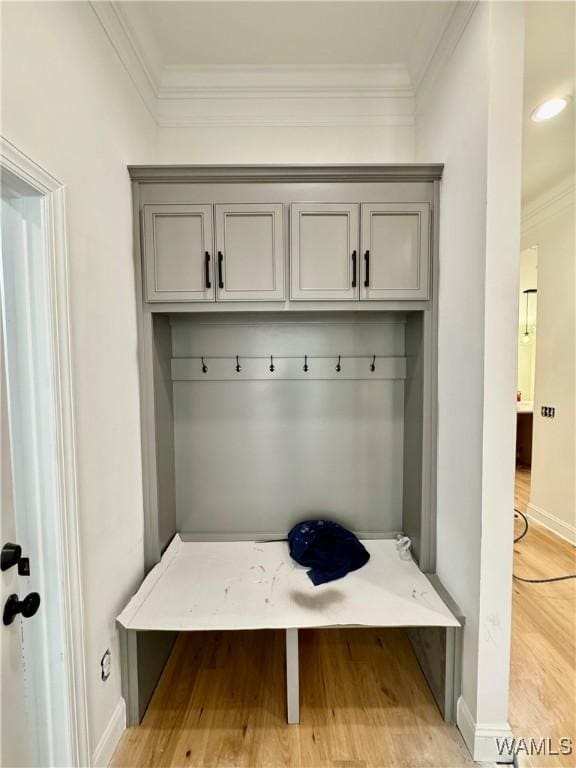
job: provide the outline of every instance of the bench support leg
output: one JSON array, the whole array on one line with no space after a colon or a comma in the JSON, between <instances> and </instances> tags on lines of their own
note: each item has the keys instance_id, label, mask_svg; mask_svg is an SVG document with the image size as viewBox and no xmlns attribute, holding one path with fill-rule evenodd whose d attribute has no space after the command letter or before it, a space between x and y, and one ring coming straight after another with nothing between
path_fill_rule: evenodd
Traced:
<instances>
[{"instance_id":1,"label":"bench support leg","mask_svg":"<svg viewBox=\"0 0 576 768\"><path fill-rule=\"evenodd\" d=\"M287 722L290 724L298 724L300 720L299 709L299 670L298 647L298 629L286 629L286 673L287 707Z\"/></svg>"}]
</instances>

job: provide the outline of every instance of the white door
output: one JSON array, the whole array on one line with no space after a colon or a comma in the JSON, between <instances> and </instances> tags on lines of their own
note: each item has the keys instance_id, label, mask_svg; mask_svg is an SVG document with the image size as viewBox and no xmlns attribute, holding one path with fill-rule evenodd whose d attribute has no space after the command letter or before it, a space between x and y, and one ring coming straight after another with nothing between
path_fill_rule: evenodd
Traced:
<instances>
[{"instance_id":1,"label":"white door","mask_svg":"<svg viewBox=\"0 0 576 768\"><path fill-rule=\"evenodd\" d=\"M291 299L296 300L358 300L358 295L359 204L293 203L291 207Z\"/></svg>"},{"instance_id":2,"label":"white door","mask_svg":"<svg viewBox=\"0 0 576 768\"><path fill-rule=\"evenodd\" d=\"M1 474L0 549L4 550L6 564L7 544L19 545L24 559L0 572L2 622L0 626L1 660L1 766L51 766L72 764L71 730L72 726L69 693L70 669L66 668L67 652L63 627L67 619L62 588L60 511L63 501L59 493L57 437L58 412L54 407L56 382L52 352L48 244L50 236L46 221L46 208L42 195L2 167L1 192L0 311L1 359L0 374L1 410Z\"/></svg>"},{"instance_id":3,"label":"white door","mask_svg":"<svg viewBox=\"0 0 576 768\"><path fill-rule=\"evenodd\" d=\"M0 712L0 766L27 766L31 764L30 744L31 725L27 716L25 700L25 681L21 618L19 617L13 623L7 626L2 625L0 632L1 659ZM16 530L13 499L12 456L8 414L3 337L2 328L0 324L0 505L0 546L5 547L8 542L17 543L18 538ZM2 612L11 594L21 594L22 584L15 566L0 572L0 595Z\"/></svg>"},{"instance_id":4,"label":"white door","mask_svg":"<svg viewBox=\"0 0 576 768\"><path fill-rule=\"evenodd\" d=\"M144 205L144 253L145 289L147 301L214 301L212 205Z\"/></svg>"},{"instance_id":5,"label":"white door","mask_svg":"<svg viewBox=\"0 0 576 768\"><path fill-rule=\"evenodd\" d=\"M429 207L428 203L389 203L373 204L362 204L362 223L361 234L362 262L361 299L376 300L428 299L429 295L430 250Z\"/></svg>"},{"instance_id":6,"label":"white door","mask_svg":"<svg viewBox=\"0 0 576 768\"><path fill-rule=\"evenodd\" d=\"M285 268L283 226L283 204L232 204L215 206L217 266L217 301L276 301L284 299Z\"/></svg>"}]
</instances>

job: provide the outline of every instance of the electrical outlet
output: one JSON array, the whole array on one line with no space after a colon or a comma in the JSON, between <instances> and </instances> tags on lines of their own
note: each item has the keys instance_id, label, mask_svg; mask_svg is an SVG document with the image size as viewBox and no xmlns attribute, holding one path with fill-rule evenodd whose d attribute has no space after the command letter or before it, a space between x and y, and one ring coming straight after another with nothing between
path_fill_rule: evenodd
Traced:
<instances>
[{"instance_id":1,"label":"electrical outlet","mask_svg":"<svg viewBox=\"0 0 576 768\"><path fill-rule=\"evenodd\" d=\"M107 681L110 676L111 672L111 653L109 649L107 649L102 658L100 662L101 670L101 678L103 682Z\"/></svg>"}]
</instances>

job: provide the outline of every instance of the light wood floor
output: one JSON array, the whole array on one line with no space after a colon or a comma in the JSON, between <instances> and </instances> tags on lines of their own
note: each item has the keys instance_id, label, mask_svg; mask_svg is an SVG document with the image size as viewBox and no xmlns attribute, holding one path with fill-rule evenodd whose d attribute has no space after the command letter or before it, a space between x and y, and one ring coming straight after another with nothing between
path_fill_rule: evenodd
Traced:
<instances>
[{"instance_id":1,"label":"light wood floor","mask_svg":"<svg viewBox=\"0 0 576 768\"><path fill-rule=\"evenodd\" d=\"M461 766L472 765L456 728L443 722L418 667L407 638L401 630L335 629L300 631L301 685L301 725L292 727L285 723L284 633L277 631L182 634L141 726L126 733L112 765L116 766L243 766L247 768L266 766L325 766L359 768L366 766Z\"/></svg>"},{"instance_id":2,"label":"light wood floor","mask_svg":"<svg viewBox=\"0 0 576 768\"><path fill-rule=\"evenodd\" d=\"M563 768L576 765L576 580L545 584L527 584L515 580L513 586L513 614L511 679L509 721L516 737L552 738L554 747L558 747L558 739L565 737L572 738L575 755L523 758L521 764L527 766L557 766ZM514 573L529 578L543 578L576 572L576 549L541 526L531 523L527 536L515 545ZM530 492L530 471L518 469L516 480L516 507L525 512ZM522 532L523 524L516 520L516 535Z\"/></svg>"},{"instance_id":3,"label":"light wood floor","mask_svg":"<svg viewBox=\"0 0 576 768\"><path fill-rule=\"evenodd\" d=\"M266 766L338 767L399 766L454 768L473 765L456 728L443 722L420 671L407 638L401 630L301 630L301 725L292 727L285 723L284 634L276 631L185 634L180 637L141 726L126 731L111 765L163 768L240 766L247 768ZM575 693L574 660L574 581L557 585L514 584L514 617L510 719L516 736L557 738L574 735ZM573 548L533 525L527 537L515 547L515 572L537 577L575 570ZM539 758L520 761L526 766L571 766L570 758ZM529 494L529 473L518 474L517 503L523 509Z\"/></svg>"}]
</instances>

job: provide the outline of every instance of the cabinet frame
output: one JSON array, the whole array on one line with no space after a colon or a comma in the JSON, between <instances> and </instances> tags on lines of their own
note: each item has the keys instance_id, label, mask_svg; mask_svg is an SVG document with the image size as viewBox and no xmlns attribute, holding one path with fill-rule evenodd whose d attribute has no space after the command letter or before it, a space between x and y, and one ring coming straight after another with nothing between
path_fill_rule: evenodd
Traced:
<instances>
[{"instance_id":1,"label":"cabinet frame","mask_svg":"<svg viewBox=\"0 0 576 768\"><path fill-rule=\"evenodd\" d=\"M235 312L284 312L297 323L299 312L349 312L417 310L423 313L424 333L422 364L425 371L423 437L426 454L422 475L423 499L419 560L421 570L429 574L435 571L436 528L435 521L436 500L437 366L438 283L438 231L440 184L443 168L440 164L394 164L390 165L274 166L130 166L129 171L132 182L134 225L133 230L141 407L145 572L160 560L163 546L160 539L154 405L154 320L163 314L167 324L171 313L194 313L200 318L214 313L227 323ZM356 199L381 200L390 190L390 184L399 190L389 193L397 200L428 200L430 204L430 296L424 299L407 301L398 296L382 301L328 301L288 302L283 306L271 301L236 302L190 301L180 294L177 299L148 299L144 285L145 279L143 210L146 205L159 203L204 203L206 198L222 203L246 199L256 202L264 196L283 201L286 213L291 200L306 199L304 188L309 185L311 199L340 199L354 199L356 189L363 184L368 188L367 196ZM151 691L170 652L170 638L166 638L167 647L161 652L155 644L152 650L138 644L138 654L142 656L142 663L132 669L146 669L146 688ZM446 677L446 696L451 692L453 702L459 697L459 681ZM132 690L143 681L139 673L136 678L124 678ZM340 185L342 193L335 198L331 190L332 185ZM157 669L148 664L151 652L156 656ZM382 198L375 185L384 185ZM299 191L292 197L292 187ZM359 282L364 277L359 270ZM437 671L437 661L431 666Z\"/></svg>"},{"instance_id":2,"label":"cabinet frame","mask_svg":"<svg viewBox=\"0 0 576 768\"><path fill-rule=\"evenodd\" d=\"M158 314L186 313L221 316L222 322L228 322L227 316L239 312L285 312L297 321L299 312L334 312L351 313L402 311L421 311L424 319L424 365L426 373L424 397L424 440L428 457L423 468L423 504L421 518L422 539L419 548L420 568L427 573L434 572L436 488L435 484L437 359L439 215L440 188L443 166L439 164L423 165L323 166L133 166L128 169L132 180L134 261L138 301L136 305L138 321L145 535L144 542L146 572L159 560L162 549L159 534L154 412L152 321ZM147 301L144 285L145 280L143 211L147 205L204 204L207 198L215 203L242 202L258 202L267 198L284 204L285 227L290 202L294 200L323 200L327 202L356 199L377 203L387 199L397 202L404 207L415 201L429 203L431 267L429 299L405 301L398 298L382 301L309 301L280 303L271 301L235 302L190 302L181 297L177 300Z\"/></svg>"}]
</instances>

